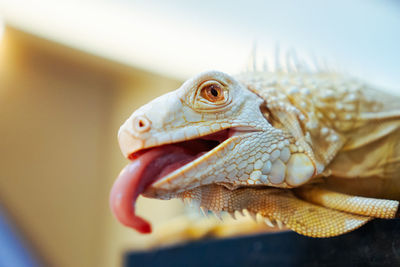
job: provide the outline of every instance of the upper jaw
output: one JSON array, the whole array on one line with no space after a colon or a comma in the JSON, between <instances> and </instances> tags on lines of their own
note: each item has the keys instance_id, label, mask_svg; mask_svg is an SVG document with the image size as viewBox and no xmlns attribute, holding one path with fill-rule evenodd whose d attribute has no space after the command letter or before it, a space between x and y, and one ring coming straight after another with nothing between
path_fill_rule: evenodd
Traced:
<instances>
[{"instance_id":1,"label":"upper jaw","mask_svg":"<svg viewBox=\"0 0 400 267\"><path fill-rule=\"evenodd\" d=\"M143 140L134 136L127 131L121 128L118 135L118 139L121 151L124 156L129 159L129 156L136 152L137 152L145 148L145 144Z\"/></svg>"},{"instance_id":2,"label":"upper jaw","mask_svg":"<svg viewBox=\"0 0 400 267\"><path fill-rule=\"evenodd\" d=\"M184 127L180 129L176 129L172 131L166 132L162 129L148 132L141 134L132 129L128 119L120 128L118 134L118 140L122 154L128 159L134 154L143 150L164 145L177 143L196 139L209 136L225 130L229 130L229 136L244 134L242 133L260 131L259 129L246 125L235 123L229 124L227 123L213 124L213 127L195 124L189 127Z\"/></svg>"},{"instance_id":3,"label":"upper jaw","mask_svg":"<svg viewBox=\"0 0 400 267\"><path fill-rule=\"evenodd\" d=\"M234 124L236 123L230 125L225 123L221 124L220 127L216 127L212 129L210 128L206 131L201 132L189 129L184 129L178 130L176 135L169 133L163 133L168 138L157 139L153 138L150 133L142 136L131 130L127 124L128 120L127 122L123 124L119 130L118 135L118 140L121 151L124 156L128 159L133 155L138 152L154 147L158 147L164 145L177 143L196 139L206 137L211 136L217 133L221 132L225 130L229 131L229 137L243 134L243 133L260 131L260 130L250 126L244 125ZM200 128L202 126L192 126Z\"/></svg>"}]
</instances>

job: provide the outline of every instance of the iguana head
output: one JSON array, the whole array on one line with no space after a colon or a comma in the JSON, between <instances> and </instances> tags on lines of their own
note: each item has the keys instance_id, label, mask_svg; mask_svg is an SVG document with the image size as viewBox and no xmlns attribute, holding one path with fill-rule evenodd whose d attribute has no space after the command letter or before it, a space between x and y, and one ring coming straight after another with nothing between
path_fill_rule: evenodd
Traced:
<instances>
[{"instance_id":1,"label":"iguana head","mask_svg":"<svg viewBox=\"0 0 400 267\"><path fill-rule=\"evenodd\" d=\"M265 100L254 91L225 73L213 71L201 74L185 82L179 89L157 98L135 111L121 127L118 136L122 152L131 162L123 170L114 185L111 196L111 206L118 219L124 224L143 232L150 232L150 227L148 223L135 215L134 209L135 201L139 194L154 198L169 199L174 197L191 198L201 201L200 187L203 191L211 185L218 185L230 190L242 187L257 187L264 186L284 188L291 188L305 183L315 175L316 169L312 156L301 145L301 140L296 140L282 124L272 124L273 116L266 107Z\"/></svg>"}]
</instances>

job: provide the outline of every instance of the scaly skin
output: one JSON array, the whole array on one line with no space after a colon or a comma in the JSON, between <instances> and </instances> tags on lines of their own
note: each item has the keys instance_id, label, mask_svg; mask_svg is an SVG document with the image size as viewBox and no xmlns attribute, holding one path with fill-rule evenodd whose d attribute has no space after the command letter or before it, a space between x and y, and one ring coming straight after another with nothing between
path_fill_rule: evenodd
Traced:
<instances>
[{"instance_id":1,"label":"scaly skin","mask_svg":"<svg viewBox=\"0 0 400 267\"><path fill-rule=\"evenodd\" d=\"M235 77L216 71L209 71L201 74L187 81L178 89L154 100L137 110L121 127L119 134L120 146L125 156L144 149L193 139L227 129L231 129L229 138L209 152L150 185L142 195L153 198L168 199L177 197L194 201L198 206L218 213L222 211L232 213L246 209L252 214L259 214L269 225L273 220L279 225L283 224L301 234L314 237L327 237L339 235L355 229L374 218L395 218L400 197L400 99L374 90L356 80L331 72L248 72ZM219 99L207 98L206 88L215 84L221 88Z\"/></svg>"}]
</instances>

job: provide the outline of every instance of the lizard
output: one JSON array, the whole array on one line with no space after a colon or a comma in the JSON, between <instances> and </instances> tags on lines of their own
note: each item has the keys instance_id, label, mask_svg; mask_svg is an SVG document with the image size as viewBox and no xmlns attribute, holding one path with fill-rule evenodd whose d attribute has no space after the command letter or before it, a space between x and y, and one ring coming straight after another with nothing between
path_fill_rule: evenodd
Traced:
<instances>
[{"instance_id":1,"label":"lizard","mask_svg":"<svg viewBox=\"0 0 400 267\"><path fill-rule=\"evenodd\" d=\"M110 206L115 216L121 223L142 233L151 233L151 224L135 214L135 203L139 195L160 199L179 198L190 201L203 211L213 211L217 216L221 212L232 214L245 210L252 215L260 217L268 225L284 226L302 235L319 238L336 236L355 230L374 218L392 219L397 216L400 197L400 98L378 90L359 80L335 71L309 70L285 71L280 69L273 71L247 71L234 76L218 71L207 71L199 74L183 83L181 87L157 98L136 110L122 125L117 135L122 154L131 161L121 172L114 183L110 196Z\"/></svg>"}]
</instances>

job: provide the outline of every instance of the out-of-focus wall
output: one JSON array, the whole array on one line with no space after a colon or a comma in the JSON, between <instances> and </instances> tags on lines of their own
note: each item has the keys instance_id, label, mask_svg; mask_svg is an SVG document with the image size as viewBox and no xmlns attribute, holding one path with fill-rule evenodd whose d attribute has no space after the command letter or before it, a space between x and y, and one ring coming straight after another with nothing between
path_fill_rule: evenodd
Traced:
<instances>
[{"instance_id":1,"label":"out-of-focus wall","mask_svg":"<svg viewBox=\"0 0 400 267\"><path fill-rule=\"evenodd\" d=\"M119 152L116 136L119 125L137 107L158 95L178 87L181 82L113 63L30 35L8 27L1 44L0 65L0 201L37 253L49 264L56 266L118 266L123 252L129 248L141 246L148 239L122 227L112 218L108 205L108 193L117 174L126 162ZM140 199L138 213L153 221L160 221L180 212L181 207L174 202Z\"/></svg>"}]
</instances>

